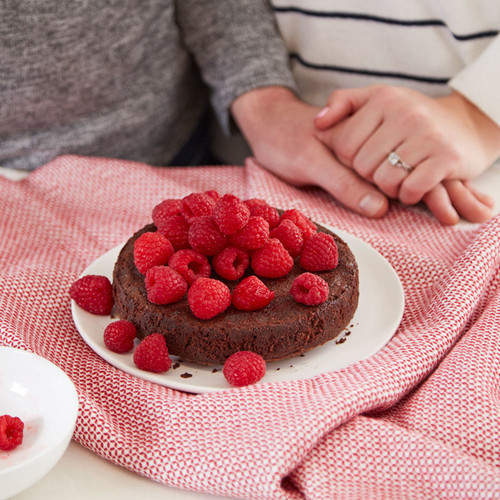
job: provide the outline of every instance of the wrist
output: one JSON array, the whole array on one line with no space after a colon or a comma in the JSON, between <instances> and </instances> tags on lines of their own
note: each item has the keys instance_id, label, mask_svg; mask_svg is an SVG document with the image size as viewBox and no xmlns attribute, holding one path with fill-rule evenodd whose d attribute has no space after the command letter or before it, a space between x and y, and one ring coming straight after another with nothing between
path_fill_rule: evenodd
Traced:
<instances>
[{"instance_id":1,"label":"wrist","mask_svg":"<svg viewBox=\"0 0 500 500\"><path fill-rule=\"evenodd\" d=\"M464 120L469 126L472 132L474 132L483 145L487 154L491 158L491 162L495 161L500 155L500 127L485 113L480 109L471 101L457 91L453 91L450 95L440 99L447 105L452 107L459 115L460 119Z\"/></svg>"},{"instance_id":2,"label":"wrist","mask_svg":"<svg viewBox=\"0 0 500 500\"><path fill-rule=\"evenodd\" d=\"M235 121L243 134L250 143L253 138L259 131L262 132L261 126L269 123L269 117L273 116L274 112L282 107L284 108L297 101L297 97L290 89L280 86L268 86L249 91L243 94L233 101L231 108L231 112Z\"/></svg>"}]
</instances>

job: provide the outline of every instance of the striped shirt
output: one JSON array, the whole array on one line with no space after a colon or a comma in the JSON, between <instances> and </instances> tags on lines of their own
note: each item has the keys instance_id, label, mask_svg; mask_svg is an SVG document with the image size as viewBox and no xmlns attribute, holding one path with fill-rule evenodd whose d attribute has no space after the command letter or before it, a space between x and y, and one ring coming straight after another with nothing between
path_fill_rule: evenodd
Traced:
<instances>
[{"instance_id":1,"label":"striped shirt","mask_svg":"<svg viewBox=\"0 0 500 500\"><path fill-rule=\"evenodd\" d=\"M379 0L270 0L278 25L286 44L301 97L307 102L322 106L334 88L361 87L378 83L412 88L434 97L447 95L453 87L475 104L500 125L500 2L495 0Z\"/></svg>"}]
</instances>

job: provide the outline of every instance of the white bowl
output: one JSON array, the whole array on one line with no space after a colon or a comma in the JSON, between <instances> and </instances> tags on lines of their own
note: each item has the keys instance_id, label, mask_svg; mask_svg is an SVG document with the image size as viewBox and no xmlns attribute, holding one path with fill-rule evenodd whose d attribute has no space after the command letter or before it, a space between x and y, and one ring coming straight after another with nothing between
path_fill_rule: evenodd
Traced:
<instances>
[{"instance_id":1,"label":"white bowl","mask_svg":"<svg viewBox=\"0 0 500 500\"><path fill-rule=\"evenodd\" d=\"M0 451L0 499L5 499L17 494L31 486L45 475L57 462L66 450L74 431L78 410L78 399L74 385L64 372L56 366L43 358L28 352L9 347L0 347L0 415L18 416L24 423L23 443L11 451Z\"/></svg>"}]
</instances>

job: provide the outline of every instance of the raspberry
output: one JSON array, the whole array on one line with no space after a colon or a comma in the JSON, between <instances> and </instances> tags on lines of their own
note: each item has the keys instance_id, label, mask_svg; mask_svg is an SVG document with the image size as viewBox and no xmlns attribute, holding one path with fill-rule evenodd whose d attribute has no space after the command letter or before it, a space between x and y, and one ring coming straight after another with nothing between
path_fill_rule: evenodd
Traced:
<instances>
[{"instance_id":1,"label":"raspberry","mask_svg":"<svg viewBox=\"0 0 500 500\"><path fill-rule=\"evenodd\" d=\"M289 219L299 228L303 235L305 241L310 237L317 232L317 228L315 224L303 213L296 209L289 209L282 214L280 221L287 219Z\"/></svg>"},{"instance_id":2,"label":"raspberry","mask_svg":"<svg viewBox=\"0 0 500 500\"><path fill-rule=\"evenodd\" d=\"M190 224L194 217L207 216L212 214L216 202L212 196L205 193L192 193L181 199L181 213Z\"/></svg>"},{"instance_id":3,"label":"raspberry","mask_svg":"<svg viewBox=\"0 0 500 500\"><path fill-rule=\"evenodd\" d=\"M190 286L197 279L201 277L209 277L211 273L211 266L206 256L191 249L181 249L173 254L169 260L168 265L180 274Z\"/></svg>"},{"instance_id":4,"label":"raspberry","mask_svg":"<svg viewBox=\"0 0 500 500\"><path fill-rule=\"evenodd\" d=\"M227 237L221 233L213 217L211 216L194 217L188 232L188 240L191 247L198 252L208 256L212 256L220 252L227 244Z\"/></svg>"},{"instance_id":5,"label":"raspberry","mask_svg":"<svg viewBox=\"0 0 500 500\"><path fill-rule=\"evenodd\" d=\"M2 415L0 418L0 450L8 451L12 450L21 444L23 439L24 423L20 418L7 415Z\"/></svg>"},{"instance_id":6,"label":"raspberry","mask_svg":"<svg viewBox=\"0 0 500 500\"><path fill-rule=\"evenodd\" d=\"M265 219L259 216L250 216L247 224L241 229L232 235L231 235L230 240L233 245L249 251L255 250L262 247L269 238L269 224Z\"/></svg>"},{"instance_id":7,"label":"raspberry","mask_svg":"<svg viewBox=\"0 0 500 500\"><path fill-rule=\"evenodd\" d=\"M261 309L267 306L275 296L275 293L267 288L265 284L256 276L249 276L241 281L234 289L232 295L232 303L238 310L247 311L253 311Z\"/></svg>"},{"instance_id":8,"label":"raspberry","mask_svg":"<svg viewBox=\"0 0 500 500\"><path fill-rule=\"evenodd\" d=\"M319 305L327 300L329 293L329 287L327 282L318 275L307 272L300 275L293 281L290 292L295 301L309 306L314 305Z\"/></svg>"},{"instance_id":9,"label":"raspberry","mask_svg":"<svg viewBox=\"0 0 500 500\"><path fill-rule=\"evenodd\" d=\"M305 270L314 272L330 270L335 268L338 263L338 248L332 235L320 232L313 235L305 242L303 250L301 254L299 263Z\"/></svg>"},{"instance_id":10,"label":"raspberry","mask_svg":"<svg viewBox=\"0 0 500 500\"><path fill-rule=\"evenodd\" d=\"M223 278L229 280L236 280L242 277L249 265L250 261L248 254L244 250L233 247L227 247L212 258L212 265L217 274Z\"/></svg>"},{"instance_id":11,"label":"raspberry","mask_svg":"<svg viewBox=\"0 0 500 500\"><path fill-rule=\"evenodd\" d=\"M222 282L218 280L207 278L199 278L190 287L188 293L188 300L191 310L196 317L200 319L208 319L212 318L226 310L231 303L231 294L229 288Z\"/></svg>"},{"instance_id":12,"label":"raspberry","mask_svg":"<svg viewBox=\"0 0 500 500\"><path fill-rule=\"evenodd\" d=\"M204 192L204 194L208 196L208 197L212 199L216 202L220 199L220 194L215 190L209 190Z\"/></svg>"},{"instance_id":13,"label":"raspberry","mask_svg":"<svg viewBox=\"0 0 500 500\"><path fill-rule=\"evenodd\" d=\"M279 240L274 238L275 239L269 239L263 247L255 251L251 257L251 267L257 275L266 278L277 278L282 277L289 273L293 267L294 261L283 245Z\"/></svg>"},{"instance_id":14,"label":"raspberry","mask_svg":"<svg viewBox=\"0 0 500 500\"><path fill-rule=\"evenodd\" d=\"M152 213L152 218L153 222L157 228L162 224L164 220L172 216L176 215L180 215L181 211L181 200L177 199L166 199L154 207Z\"/></svg>"},{"instance_id":15,"label":"raspberry","mask_svg":"<svg viewBox=\"0 0 500 500\"><path fill-rule=\"evenodd\" d=\"M293 257L297 257L302 251L304 243L304 239L302 233L298 227L293 223L291 219L285 219L280 222L280 224L270 232L270 237L279 239L285 248L290 254Z\"/></svg>"},{"instance_id":16,"label":"raspberry","mask_svg":"<svg viewBox=\"0 0 500 500\"><path fill-rule=\"evenodd\" d=\"M158 232L145 232L138 237L134 243L134 261L137 268L141 274L145 275L148 269L152 267L166 264L174 251L172 244L164 235Z\"/></svg>"},{"instance_id":17,"label":"raspberry","mask_svg":"<svg viewBox=\"0 0 500 500\"><path fill-rule=\"evenodd\" d=\"M177 302L186 294L188 287L186 280L176 271L173 268L165 266L154 266L147 271L145 278L145 282L148 300L152 303L162 305Z\"/></svg>"},{"instance_id":18,"label":"raspberry","mask_svg":"<svg viewBox=\"0 0 500 500\"><path fill-rule=\"evenodd\" d=\"M217 201L213 213L216 222L219 229L223 234L230 235L235 233L247 224L250 216L250 209L237 196L230 194L226 194Z\"/></svg>"},{"instance_id":19,"label":"raspberry","mask_svg":"<svg viewBox=\"0 0 500 500\"><path fill-rule=\"evenodd\" d=\"M252 198L244 201L245 204L249 207L251 216L259 216L264 218L268 223L271 229L277 226L280 221L280 217L279 213L276 208L272 207L264 200L256 198Z\"/></svg>"},{"instance_id":20,"label":"raspberry","mask_svg":"<svg viewBox=\"0 0 500 500\"><path fill-rule=\"evenodd\" d=\"M114 303L112 291L112 286L110 281L107 277L98 275L86 275L75 281L71 286L69 292L71 298L84 310L97 315L107 315L111 313Z\"/></svg>"},{"instance_id":21,"label":"raspberry","mask_svg":"<svg viewBox=\"0 0 500 500\"><path fill-rule=\"evenodd\" d=\"M125 320L119 320L108 324L104 331L103 338L105 346L110 350L117 353L122 353L127 352L133 349L136 336L136 327L132 322Z\"/></svg>"},{"instance_id":22,"label":"raspberry","mask_svg":"<svg viewBox=\"0 0 500 500\"><path fill-rule=\"evenodd\" d=\"M229 356L224 364L223 371L224 376L229 383L233 386L240 387L252 384L257 382L263 378L266 372L266 364L264 359L260 355L250 351L240 351Z\"/></svg>"},{"instance_id":23,"label":"raspberry","mask_svg":"<svg viewBox=\"0 0 500 500\"><path fill-rule=\"evenodd\" d=\"M156 225L158 232L164 235L171 243L174 249L177 250L185 248L189 248L188 235L189 225L185 218L181 215L174 215L160 220Z\"/></svg>"},{"instance_id":24,"label":"raspberry","mask_svg":"<svg viewBox=\"0 0 500 500\"><path fill-rule=\"evenodd\" d=\"M158 333L153 333L143 339L136 348L133 355L133 359L135 364L139 369L151 372L160 373L168 371L172 364L164 336Z\"/></svg>"}]
</instances>

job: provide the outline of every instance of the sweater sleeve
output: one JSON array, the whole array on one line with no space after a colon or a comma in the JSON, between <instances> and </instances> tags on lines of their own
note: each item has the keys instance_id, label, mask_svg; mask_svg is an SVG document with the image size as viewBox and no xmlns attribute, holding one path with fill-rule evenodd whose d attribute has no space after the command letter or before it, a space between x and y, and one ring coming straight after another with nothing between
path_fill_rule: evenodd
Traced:
<instances>
[{"instance_id":1,"label":"sweater sleeve","mask_svg":"<svg viewBox=\"0 0 500 500\"><path fill-rule=\"evenodd\" d=\"M500 127L500 35L497 35L475 61L461 71L453 78L449 82L450 86L459 92L472 102L487 115Z\"/></svg>"},{"instance_id":2,"label":"sweater sleeve","mask_svg":"<svg viewBox=\"0 0 500 500\"><path fill-rule=\"evenodd\" d=\"M295 83L290 69L287 51L274 23L274 18L266 0L177 0L176 5L178 22L187 48L193 55L205 82L211 90L211 101L223 130L228 133L230 129L229 107L237 97L250 90L267 86L280 85L296 91Z\"/></svg>"}]
</instances>

